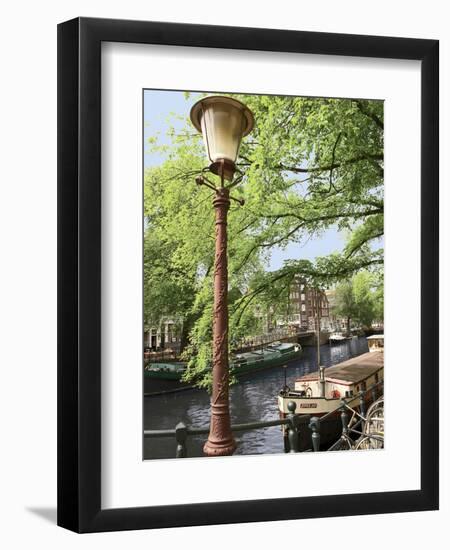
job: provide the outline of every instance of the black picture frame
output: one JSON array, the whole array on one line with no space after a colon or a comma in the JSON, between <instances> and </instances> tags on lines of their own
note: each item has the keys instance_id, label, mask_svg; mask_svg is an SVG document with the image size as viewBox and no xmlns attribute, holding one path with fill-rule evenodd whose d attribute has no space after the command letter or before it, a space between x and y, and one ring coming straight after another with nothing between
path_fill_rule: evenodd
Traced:
<instances>
[{"instance_id":1,"label":"black picture frame","mask_svg":"<svg viewBox=\"0 0 450 550\"><path fill-rule=\"evenodd\" d=\"M84 18L77 18L58 25L58 525L77 532L90 532L263 521L430 510L438 509L438 435L439 427L438 404L438 142L439 135L438 90L439 42L435 40L335 34L278 30ZM421 489L414 491L406 491L159 506L101 510L101 147L101 45L102 41L367 57L421 60L421 406Z\"/></svg>"}]
</instances>

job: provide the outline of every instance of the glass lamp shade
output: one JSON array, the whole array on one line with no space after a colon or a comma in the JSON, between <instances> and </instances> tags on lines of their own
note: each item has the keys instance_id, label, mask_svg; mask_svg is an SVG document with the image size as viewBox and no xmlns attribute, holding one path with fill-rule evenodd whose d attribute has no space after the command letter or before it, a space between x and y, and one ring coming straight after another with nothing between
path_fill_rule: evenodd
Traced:
<instances>
[{"instance_id":1,"label":"glass lamp shade","mask_svg":"<svg viewBox=\"0 0 450 550\"><path fill-rule=\"evenodd\" d=\"M211 170L217 174L217 166L223 162L229 166L235 164L238 154L242 137L246 135L252 130L254 123L252 112L244 104L232 98L219 96L210 96L200 100L192 107L190 115L194 127L203 134L207 155L211 163ZM231 180L229 170L225 176Z\"/></svg>"}]
</instances>

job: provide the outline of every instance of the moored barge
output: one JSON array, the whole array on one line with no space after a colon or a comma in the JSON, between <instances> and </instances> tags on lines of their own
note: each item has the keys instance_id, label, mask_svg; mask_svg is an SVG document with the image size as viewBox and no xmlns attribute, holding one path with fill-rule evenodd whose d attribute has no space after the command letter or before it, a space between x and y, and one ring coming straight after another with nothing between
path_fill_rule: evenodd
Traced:
<instances>
[{"instance_id":1,"label":"moored barge","mask_svg":"<svg viewBox=\"0 0 450 550\"><path fill-rule=\"evenodd\" d=\"M263 370L287 364L289 362L298 358L301 352L301 345L297 343L283 343L275 342L259 350L237 354L232 359L230 363L230 374L238 378ZM186 363L177 362L172 363L150 363L144 367L144 395L148 396L174 392L179 390L193 388L192 384L183 381L182 378L186 368Z\"/></svg>"},{"instance_id":2,"label":"moored barge","mask_svg":"<svg viewBox=\"0 0 450 550\"><path fill-rule=\"evenodd\" d=\"M326 417L321 423L321 441L324 446L338 439L341 429L339 408L344 398L351 408L358 410L360 405L360 396L362 391L366 409L373 400L370 388L376 385L377 389L377 396L379 396L384 376L384 359L383 344L371 343L371 351L328 368L320 367L318 371L302 376L294 381L294 389L285 388L278 394L278 406L281 417L286 417L289 413L288 403L294 402L296 406L295 414L308 415L318 417ZM307 437L303 437L304 442L300 441L300 446L304 449L309 448L311 440Z\"/></svg>"}]
</instances>

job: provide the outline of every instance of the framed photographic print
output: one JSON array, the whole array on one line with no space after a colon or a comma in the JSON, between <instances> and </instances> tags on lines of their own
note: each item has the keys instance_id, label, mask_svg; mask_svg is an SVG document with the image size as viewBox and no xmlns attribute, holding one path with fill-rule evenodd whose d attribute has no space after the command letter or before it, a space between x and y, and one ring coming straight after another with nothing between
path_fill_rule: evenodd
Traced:
<instances>
[{"instance_id":1,"label":"framed photographic print","mask_svg":"<svg viewBox=\"0 0 450 550\"><path fill-rule=\"evenodd\" d=\"M426 40L148 22L78 18L58 26L58 303L58 524L78 532L87 532L427 510L438 508L438 41Z\"/></svg>"}]
</instances>

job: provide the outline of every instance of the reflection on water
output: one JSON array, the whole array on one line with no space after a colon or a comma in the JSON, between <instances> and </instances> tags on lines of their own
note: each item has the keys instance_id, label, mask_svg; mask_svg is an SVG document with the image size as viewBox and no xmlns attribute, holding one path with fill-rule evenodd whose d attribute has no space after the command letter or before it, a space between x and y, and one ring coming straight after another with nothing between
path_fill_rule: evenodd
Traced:
<instances>
[{"instance_id":1,"label":"reflection on water","mask_svg":"<svg viewBox=\"0 0 450 550\"><path fill-rule=\"evenodd\" d=\"M241 379L239 384L230 388L230 406L232 423L240 423L273 419L279 417L277 406L277 394L284 384L285 368L278 367L250 375ZM189 390L176 393L144 398L144 429L173 429L180 420L189 426L201 427L209 425L209 396L204 390ZM237 449L235 454L283 453L283 445L280 426L236 434ZM321 364L327 367L368 351L367 341L365 337L359 337L334 346L324 345L320 348ZM316 347L305 347L299 359L289 363L286 372L287 382L292 388L295 378L316 370ZM165 458L174 458L176 444L174 438L144 439L144 459ZM188 457L203 456L202 449L206 436L188 437Z\"/></svg>"}]
</instances>

